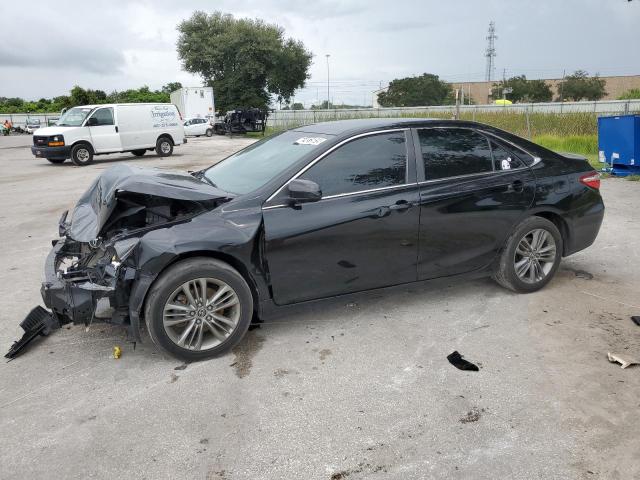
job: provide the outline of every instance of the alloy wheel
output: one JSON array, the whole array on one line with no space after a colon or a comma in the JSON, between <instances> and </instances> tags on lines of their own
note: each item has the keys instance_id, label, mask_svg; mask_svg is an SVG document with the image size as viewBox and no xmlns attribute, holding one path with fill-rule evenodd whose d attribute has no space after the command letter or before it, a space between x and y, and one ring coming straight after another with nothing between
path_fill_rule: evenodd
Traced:
<instances>
[{"instance_id":1,"label":"alloy wheel","mask_svg":"<svg viewBox=\"0 0 640 480\"><path fill-rule=\"evenodd\" d=\"M163 325L166 333L173 343L182 348L190 350L201 351L213 348L224 342L234 331L240 318L241 308L238 296L234 289L224 282L213 278L198 278L186 282L179 286L169 297L163 309Z\"/></svg>"},{"instance_id":2,"label":"alloy wheel","mask_svg":"<svg viewBox=\"0 0 640 480\"><path fill-rule=\"evenodd\" d=\"M544 229L534 229L523 236L518 245L515 251L514 260L515 273L521 281L530 284L534 284L545 279L552 269L556 259L556 243L552 234L548 231Z\"/></svg>"}]
</instances>

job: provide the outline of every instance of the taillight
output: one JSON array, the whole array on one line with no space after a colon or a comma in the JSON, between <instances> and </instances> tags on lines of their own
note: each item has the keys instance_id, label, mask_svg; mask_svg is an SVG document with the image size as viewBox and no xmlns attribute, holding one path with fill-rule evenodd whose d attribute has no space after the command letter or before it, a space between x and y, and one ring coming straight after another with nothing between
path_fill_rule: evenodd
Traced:
<instances>
[{"instance_id":1,"label":"taillight","mask_svg":"<svg viewBox=\"0 0 640 480\"><path fill-rule=\"evenodd\" d=\"M592 172L587 174L580 177L579 180L582 184L595 189L600 189L600 174L596 172Z\"/></svg>"}]
</instances>

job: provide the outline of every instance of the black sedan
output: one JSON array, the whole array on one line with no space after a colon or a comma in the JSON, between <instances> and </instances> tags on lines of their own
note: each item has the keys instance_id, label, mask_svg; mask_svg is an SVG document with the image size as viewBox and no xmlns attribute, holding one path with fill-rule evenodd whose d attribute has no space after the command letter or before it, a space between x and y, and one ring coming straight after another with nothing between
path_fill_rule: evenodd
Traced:
<instances>
[{"instance_id":1,"label":"black sedan","mask_svg":"<svg viewBox=\"0 0 640 480\"><path fill-rule=\"evenodd\" d=\"M599 176L583 158L555 153L521 138L489 126L470 122L415 119L369 119L322 123L296 128L257 142L209 168L190 175L116 165L99 176L71 213L60 220L60 236L48 258L42 294L50 313L41 309L39 322L48 330L70 322L85 324L102 321L126 326L137 340L144 322L152 340L166 351L185 360L205 359L224 352L239 342L253 320L264 318L279 306L394 285L452 276L492 276L500 285L517 292L533 292L545 286L555 274L561 259L593 244L603 219L604 207L599 191ZM37 320L23 321L27 337Z\"/></svg>"}]
</instances>

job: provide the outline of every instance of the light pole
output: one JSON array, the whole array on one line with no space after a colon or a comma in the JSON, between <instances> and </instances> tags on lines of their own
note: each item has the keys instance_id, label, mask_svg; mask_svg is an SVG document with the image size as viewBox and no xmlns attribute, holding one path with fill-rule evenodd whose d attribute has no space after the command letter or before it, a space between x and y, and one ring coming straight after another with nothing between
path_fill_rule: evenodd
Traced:
<instances>
[{"instance_id":1,"label":"light pole","mask_svg":"<svg viewBox=\"0 0 640 480\"><path fill-rule=\"evenodd\" d=\"M330 85L329 66L329 59L330 55L326 53L327 69L327 109L331 108L330 107Z\"/></svg>"}]
</instances>

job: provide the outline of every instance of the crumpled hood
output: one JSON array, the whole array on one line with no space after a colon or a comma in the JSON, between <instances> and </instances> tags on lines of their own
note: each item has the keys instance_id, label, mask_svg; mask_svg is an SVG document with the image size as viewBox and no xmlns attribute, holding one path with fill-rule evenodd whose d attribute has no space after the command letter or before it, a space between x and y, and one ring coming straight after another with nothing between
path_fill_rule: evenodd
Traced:
<instances>
[{"instance_id":1,"label":"crumpled hood","mask_svg":"<svg viewBox=\"0 0 640 480\"><path fill-rule=\"evenodd\" d=\"M99 175L89 188L82 196L76 205L71 216L70 226L67 230L67 236L79 242L87 242L95 240L116 206L118 192L128 192L172 199L200 202L230 197L229 193L214 187L198 179L187 173L162 171L158 169L136 167L124 164L111 167Z\"/></svg>"}]
</instances>

